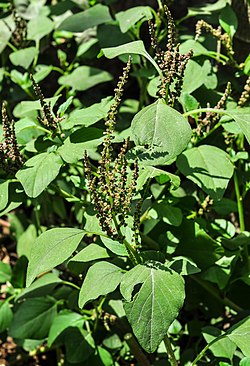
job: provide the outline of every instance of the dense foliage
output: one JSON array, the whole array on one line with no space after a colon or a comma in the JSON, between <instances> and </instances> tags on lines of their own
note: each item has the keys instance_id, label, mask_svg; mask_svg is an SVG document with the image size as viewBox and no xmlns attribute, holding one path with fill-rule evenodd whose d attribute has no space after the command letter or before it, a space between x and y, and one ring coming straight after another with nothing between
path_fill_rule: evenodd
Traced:
<instances>
[{"instance_id":1,"label":"dense foliage","mask_svg":"<svg viewBox=\"0 0 250 366\"><path fill-rule=\"evenodd\" d=\"M249 251L250 236L249 215L250 162L249 157L250 129L250 110L249 105L250 77L249 35L242 33L249 5L245 0L191 1L148 1L82 0L47 1L43 0L16 0L12 2L1 2L0 35L1 68L0 77L2 116L0 139L0 240L1 248L0 357L2 364L11 365L105 366L118 365L189 365L250 366Z\"/></svg>"}]
</instances>

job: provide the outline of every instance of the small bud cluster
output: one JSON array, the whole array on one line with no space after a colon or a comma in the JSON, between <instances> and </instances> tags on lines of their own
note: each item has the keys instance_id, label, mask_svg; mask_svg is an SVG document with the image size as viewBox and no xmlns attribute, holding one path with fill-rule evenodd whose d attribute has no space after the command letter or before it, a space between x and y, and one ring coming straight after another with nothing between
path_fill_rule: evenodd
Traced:
<instances>
[{"instance_id":1,"label":"small bud cluster","mask_svg":"<svg viewBox=\"0 0 250 366\"><path fill-rule=\"evenodd\" d=\"M44 126L53 132L57 131L59 119L53 116L52 112L51 111L51 105L45 101L45 99L40 87L39 86L35 81L33 75L31 74L30 76L32 83L34 91L40 102L40 103L42 110L43 118L38 117L38 121Z\"/></svg>"},{"instance_id":2,"label":"small bud cluster","mask_svg":"<svg viewBox=\"0 0 250 366\"><path fill-rule=\"evenodd\" d=\"M216 29L214 28L209 24L203 20L199 20L196 24L196 34L195 41L196 39L197 41L201 34L203 29L207 32L209 33L222 43L229 57L231 62L234 62L233 57L234 53L231 40L228 34L226 33L222 33L221 26Z\"/></svg>"},{"instance_id":3,"label":"small bud cluster","mask_svg":"<svg viewBox=\"0 0 250 366\"><path fill-rule=\"evenodd\" d=\"M129 139L125 141L117 157L112 160L112 155L113 151L112 146L113 134L116 121L117 112L123 92L124 86L128 78L128 74L131 66L131 60L130 57L126 66L115 90L115 96L114 101L109 111L107 119L105 123L106 127L105 135L101 157L96 173L92 173L88 157L85 151L84 160L85 173L88 181L88 185L102 230L108 234L113 239L121 241L124 239L120 231L120 227L126 224L125 220L131 209L131 202L136 189L136 183L138 176L138 163L134 162L130 178L128 163L125 156L128 147Z\"/></svg>"},{"instance_id":4,"label":"small bud cluster","mask_svg":"<svg viewBox=\"0 0 250 366\"><path fill-rule=\"evenodd\" d=\"M207 114L206 112L206 117L201 121L201 125L203 126L207 126L209 124L210 126L213 125L219 121L220 117L220 116L218 113L214 112L208 112ZM216 109L223 109L225 106L227 100L232 91L231 84L232 83L228 82L225 90L222 96L215 107L213 108ZM199 124L198 128L198 130L200 126Z\"/></svg>"},{"instance_id":5,"label":"small bud cluster","mask_svg":"<svg viewBox=\"0 0 250 366\"><path fill-rule=\"evenodd\" d=\"M245 106L249 101L250 97L250 78L249 76L244 87L244 89L240 97L238 102L238 106L241 107Z\"/></svg>"},{"instance_id":6,"label":"small bud cluster","mask_svg":"<svg viewBox=\"0 0 250 366\"><path fill-rule=\"evenodd\" d=\"M180 95L183 83L183 79L186 66L193 54L193 51L191 50L186 54L179 54L179 45L176 41L176 30L174 21L168 8L165 4L164 9L168 24L167 29L167 38L166 51L161 50L158 43L156 35L156 25L153 25L151 21L149 21L149 31L151 39L151 44L155 52L155 57L159 67L163 74L159 91L160 96L165 99L167 98L170 105L174 105L175 101ZM170 85L174 83L174 87L170 89Z\"/></svg>"},{"instance_id":7,"label":"small bud cluster","mask_svg":"<svg viewBox=\"0 0 250 366\"><path fill-rule=\"evenodd\" d=\"M201 206L199 210L198 211L198 215L203 216L205 212L209 212L210 210L210 206L212 206L214 202L212 201L214 200L209 197L211 196L207 196L201 204Z\"/></svg>"},{"instance_id":8,"label":"small bud cluster","mask_svg":"<svg viewBox=\"0 0 250 366\"><path fill-rule=\"evenodd\" d=\"M13 119L10 123L6 110L6 106L3 102L2 109L2 120L4 136L4 143L0 142L0 164L1 168L8 172L14 172L18 170L22 166L23 162L18 146L15 133L15 123Z\"/></svg>"},{"instance_id":9,"label":"small bud cluster","mask_svg":"<svg viewBox=\"0 0 250 366\"><path fill-rule=\"evenodd\" d=\"M12 34L11 41L16 47L21 47L24 40L25 40L27 33L27 24L26 20L19 16L15 10L13 10L13 15L15 24L15 28Z\"/></svg>"}]
</instances>

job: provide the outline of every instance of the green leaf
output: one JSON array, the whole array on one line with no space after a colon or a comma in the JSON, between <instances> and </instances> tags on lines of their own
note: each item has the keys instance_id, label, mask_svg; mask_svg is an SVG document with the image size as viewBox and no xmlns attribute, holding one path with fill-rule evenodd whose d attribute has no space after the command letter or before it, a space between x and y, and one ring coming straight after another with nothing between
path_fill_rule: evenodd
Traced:
<instances>
[{"instance_id":1,"label":"green leaf","mask_svg":"<svg viewBox=\"0 0 250 366\"><path fill-rule=\"evenodd\" d=\"M208 77L211 72L211 64L209 60L206 60L202 66L201 66L196 62L193 60L189 60L189 61L185 70L183 82L182 92L185 92L190 94L201 86L207 81Z\"/></svg>"},{"instance_id":2,"label":"green leaf","mask_svg":"<svg viewBox=\"0 0 250 366\"><path fill-rule=\"evenodd\" d=\"M0 180L0 211L4 210L8 203L8 196L9 186L9 182L8 180L4 181Z\"/></svg>"},{"instance_id":3,"label":"green leaf","mask_svg":"<svg viewBox=\"0 0 250 366\"><path fill-rule=\"evenodd\" d=\"M178 188L180 185L180 179L178 176L160 169L150 166L142 166L139 171L139 176L137 182L137 191L141 190L148 180L156 177L159 184L163 184L168 182L169 181L170 181L173 188Z\"/></svg>"},{"instance_id":4,"label":"green leaf","mask_svg":"<svg viewBox=\"0 0 250 366\"><path fill-rule=\"evenodd\" d=\"M244 358L240 361L239 366L250 366L250 357L246 357Z\"/></svg>"},{"instance_id":5,"label":"green leaf","mask_svg":"<svg viewBox=\"0 0 250 366\"><path fill-rule=\"evenodd\" d=\"M30 257L27 274L27 278L26 285L29 286L38 274L50 270L56 266L60 264L70 257L71 254L75 251L79 244L85 232L82 230L71 228L54 228L43 233L37 238L32 247Z\"/></svg>"},{"instance_id":6,"label":"green leaf","mask_svg":"<svg viewBox=\"0 0 250 366\"><path fill-rule=\"evenodd\" d=\"M64 309L54 318L53 322L49 331L48 340L48 346L51 347L51 346L58 336L67 328L77 326L77 324L80 324L83 319L82 315L79 314L68 310Z\"/></svg>"},{"instance_id":7,"label":"green leaf","mask_svg":"<svg viewBox=\"0 0 250 366\"><path fill-rule=\"evenodd\" d=\"M230 160L229 156L222 150L214 146L206 145L201 145L201 146L190 149L182 153L177 160L177 167L185 176L196 184L215 200L219 200L222 198L229 181L232 176L234 171L234 167Z\"/></svg>"},{"instance_id":8,"label":"green leaf","mask_svg":"<svg viewBox=\"0 0 250 366\"><path fill-rule=\"evenodd\" d=\"M86 262L93 261L99 259L108 258L110 257L107 250L99 245L97 244L92 243L83 249L73 257L71 258L69 262Z\"/></svg>"},{"instance_id":9,"label":"green leaf","mask_svg":"<svg viewBox=\"0 0 250 366\"><path fill-rule=\"evenodd\" d=\"M17 66L21 66L25 69L28 69L35 57L38 53L38 50L34 47L27 47L29 48L22 49L14 52L9 55L10 59L13 65Z\"/></svg>"},{"instance_id":10,"label":"green leaf","mask_svg":"<svg viewBox=\"0 0 250 366\"><path fill-rule=\"evenodd\" d=\"M57 153L53 152L47 152L34 156L25 163L22 169L17 172L16 176L20 181L24 189L26 194L30 197L34 198L40 195L47 187L58 175L63 162L61 158Z\"/></svg>"},{"instance_id":11,"label":"green leaf","mask_svg":"<svg viewBox=\"0 0 250 366\"><path fill-rule=\"evenodd\" d=\"M109 13L109 8L104 5L98 4L84 11L70 16L63 21L58 28L60 30L64 30L72 32L82 32L89 28L95 27L100 24L106 23L112 20L112 19Z\"/></svg>"},{"instance_id":12,"label":"green leaf","mask_svg":"<svg viewBox=\"0 0 250 366\"><path fill-rule=\"evenodd\" d=\"M9 302L7 301L1 301L0 304L0 333L4 332L10 325L12 321L13 315L12 311L11 311Z\"/></svg>"},{"instance_id":13,"label":"green leaf","mask_svg":"<svg viewBox=\"0 0 250 366\"><path fill-rule=\"evenodd\" d=\"M0 264L0 283L5 283L11 279L11 266L7 263L5 263L1 261Z\"/></svg>"},{"instance_id":14,"label":"green leaf","mask_svg":"<svg viewBox=\"0 0 250 366\"><path fill-rule=\"evenodd\" d=\"M52 273L46 273L46 274L40 277L33 283L27 288L23 289L22 292L17 295L15 299L16 301L22 298L22 299L26 298L35 297L41 297L46 295L50 293L58 284L62 282L62 281L56 274Z\"/></svg>"},{"instance_id":15,"label":"green leaf","mask_svg":"<svg viewBox=\"0 0 250 366\"><path fill-rule=\"evenodd\" d=\"M183 222L179 229L179 232L182 236L175 252L175 256L184 256L193 260L198 267L205 270L211 266L222 256L224 252L222 246L217 242L210 237L197 223L190 220L183 220Z\"/></svg>"},{"instance_id":16,"label":"green leaf","mask_svg":"<svg viewBox=\"0 0 250 366\"><path fill-rule=\"evenodd\" d=\"M57 306L54 300L41 297L38 298L30 299L21 304L18 309L14 314L13 320L10 327L9 331L9 335L14 338L27 339L42 339L47 337L50 328L53 320L56 315L57 310Z\"/></svg>"},{"instance_id":17,"label":"green leaf","mask_svg":"<svg viewBox=\"0 0 250 366\"><path fill-rule=\"evenodd\" d=\"M237 30L238 26L238 20L236 15L232 8L229 4L227 4L220 14L219 18L219 22L221 26L232 39Z\"/></svg>"},{"instance_id":18,"label":"green leaf","mask_svg":"<svg viewBox=\"0 0 250 366\"><path fill-rule=\"evenodd\" d=\"M64 161L68 163L75 163L79 160L83 158L84 153L85 149L87 152L92 149L96 149L96 147L102 143L103 137L103 131L99 129L90 127L84 127L79 129L74 132L65 140L63 145L59 147L57 151L61 156Z\"/></svg>"},{"instance_id":19,"label":"green leaf","mask_svg":"<svg viewBox=\"0 0 250 366\"><path fill-rule=\"evenodd\" d=\"M183 276L185 275L189 275L201 272L201 271L196 265L193 261L188 258L181 256L177 256L179 257L174 257L172 261L168 263L169 268L170 268L177 272L178 273Z\"/></svg>"},{"instance_id":20,"label":"green leaf","mask_svg":"<svg viewBox=\"0 0 250 366\"><path fill-rule=\"evenodd\" d=\"M143 165L157 165L170 164L186 147L191 137L191 129L186 119L178 112L172 108L166 105L161 98L152 104L144 108L136 114L132 121L131 130L133 139L137 147L136 154Z\"/></svg>"},{"instance_id":21,"label":"green leaf","mask_svg":"<svg viewBox=\"0 0 250 366\"><path fill-rule=\"evenodd\" d=\"M23 101L18 104L15 108L13 113L15 117L26 117L26 115L30 112L38 110L42 110L42 108L39 100L35 101ZM60 96L61 95L50 98L45 98L45 102L46 102L51 105L51 109L52 108L60 97Z\"/></svg>"},{"instance_id":22,"label":"green leaf","mask_svg":"<svg viewBox=\"0 0 250 366\"><path fill-rule=\"evenodd\" d=\"M17 246L17 252L19 257L21 257L23 255L27 257L29 259L31 247L37 236L37 230L35 226L35 225L32 224L28 226L28 227L21 235L18 239Z\"/></svg>"},{"instance_id":23,"label":"green leaf","mask_svg":"<svg viewBox=\"0 0 250 366\"><path fill-rule=\"evenodd\" d=\"M115 290L121 281L122 273L120 268L110 263L106 262L99 262L91 266L87 273L81 288L79 296L79 307L82 308L88 301L97 299L101 295L105 295Z\"/></svg>"},{"instance_id":24,"label":"green leaf","mask_svg":"<svg viewBox=\"0 0 250 366\"><path fill-rule=\"evenodd\" d=\"M236 109L232 111L225 111L225 113L233 118L240 128L245 136L249 144L250 144L250 108L239 108L241 109Z\"/></svg>"},{"instance_id":25,"label":"green leaf","mask_svg":"<svg viewBox=\"0 0 250 366\"><path fill-rule=\"evenodd\" d=\"M236 349L236 346L230 339L226 338L222 338L209 347L213 353L215 357L223 357L232 360L233 357ZM221 331L220 330L216 328L211 326L207 326L207 327L202 328L202 333L207 343L209 343L221 335Z\"/></svg>"},{"instance_id":26,"label":"green leaf","mask_svg":"<svg viewBox=\"0 0 250 366\"><path fill-rule=\"evenodd\" d=\"M98 84L110 81L113 77L112 76L109 72L98 69L93 67L87 66L81 66L77 68L70 74L62 76L59 78L58 83L61 85L66 85L72 87L74 90L83 91L93 87Z\"/></svg>"},{"instance_id":27,"label":"green leaf","mask_svg":"<svg viewBox=\"0 0 250 366\"><path fill-rule=\"evenodd\" d=\"M146 50L142 41L138 40L139 41L135 41L124 44L119 46L107 48L103 48L102 51L105 56L106 57L110 59L111 59L124 54L136 54L141 55L148 59L151 63L156 69L158 72L160 76L162 73L158 65Z\"/></svg>"},{"instance_id":28,"label":"green leaf","mask_svg":"<svg viewBox=\"0 0 250 366\"><path fill-rule=\"evenodd\" d=\"M100 238L103 243L106 247L107 248L113 253L119 256L128 256L128 253L126 249L125 245L117 241L111 239L107 237L101 236Z\"/></svg>"},{"instance_id":29,"label":"green leaf","mask_svg":"<svg viewBox=\"0 0 250 366\"><path fill-rule=\"evenodd\" d=\"M71 96L64 102L64 103L59 106L57 113L60 117L63 117L66 111L72 103L73 102L73 98L75 97Z\"/></svg>"},{"instance_id":30,"label":"green leaf","mask_svg":"<svg viewBox=\"0 0 250 366\"><path fill-rule=\"evenodd\" d=\"M100 103L95 103L93 104L89 107L74 111L75 112L71 113L66 123L67 128L71 128L76 125L82 125L86 127L87 127L93 124L106 117L111 106L112 102L111 96L106 98L103 98Z\"/></svg>"},{"instance_id":31,"label":"green leaf","mask_svg":"<svg viewBox=\"0 0 250 366\"><path fill-rule=\"evenodd\" d=\"M37 42L52 31L54 27L54 23L48 17L44 16L39 16L37 17L32 19L28 22L27 29L27 39L29 40L33 40Z\"/></svg>"},{"instance_id":32,"label":"green leaf","mask_svg":"<svg viewBox=\"0 0 250 366\"><path fill-rule=\"evenodd\" d=\"M150 261L142 265L138 265L126 273L122 280L120 288L122 294L126 301L124 304L125 311L134 333L143 349L150 353L155 351L166 334L170 325L177 316L183 304L185 295L184 286L184 282L181 276L159 262ZM135 286L140 284L141 286L139 289Z\"/></svg>"},{"instance_id":33,"label":"green leaf","mask_svg":"<svg viewBox=\"0 0 250 366\"><path fill-rule=\"evenodd\" d=\"M65 335L66 357L69 362L74 364L77 363L81 363L81 365L94 353L95 349L95 343L90 333L83 329L80 329L76 327L69 328L68 334Z\"/></svg>"},{"instance_id":34,"label":"green leaf","mask_svg":"<svg viewBox=\"0 0 250 366\"><path fill-rule=\"evenodd\" d=\"M237 345L245 356L250 358L250 350L249 346L250 342L250 316L248 316L236 324L228 330L226 334L229 339Z\"/></svg>"},{"instance_id":35,"label":"green leaf","mask_svg":"<svg viewBox=\"0 0 250 366\"><path fill-rule=\"evenodd\" d=\"M124 11L122 11L116 14L116 19L118 20L120 28L122 33L125 33L140 20L146 21L147 20L152 19L152 15L151 8L148 6L136 6L138 7L133 7Z\"/></svg>"},{"instance_id":36,"label":"green leaf","mask_svg":"<svg viewBox=\"0 0 250 366\"><path fill-rule=\"evenodd\" d=\"M159 218L163 220L166 223L170 225L176 226L180 226L180 225L182 221L182 210L181 212L180 208L174 207L171 205L166 201L162 201L153 206L153 209L156 210L157 213Z\"/></svg>"}]
</instances>

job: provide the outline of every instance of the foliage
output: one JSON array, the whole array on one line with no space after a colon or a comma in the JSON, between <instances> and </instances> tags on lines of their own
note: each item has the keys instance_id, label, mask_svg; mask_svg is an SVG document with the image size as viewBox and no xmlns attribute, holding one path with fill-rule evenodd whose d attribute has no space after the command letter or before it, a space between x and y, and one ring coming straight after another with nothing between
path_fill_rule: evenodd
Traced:
<instances>
[{"instance_id":1,"label":"foliage","mask_svg":"<svg viewBox=\"0 0 250 366\"><path fill-rule=\"evenodd\" d=\"M46 361L46 365L164 365L248 365L250 361L249 345L250 341L249 304L246 294L249 289L249 214L247 207L249 196L249 123L249 54L241 60L235 49L239 20L230 0L206 1L200 7L189 6L182 15L176 1L161 1L130 4L117 1L34 1L2 3L0 46L1 57L0 82L2 105L2 119L0 139L0 223L3 229L0 236L1 246L0 280L1 284L0 325L2 348L7 350L9 342L14 342L15 352L1 355L11 362L27 365Z\"/></svg>"}]
</instances>

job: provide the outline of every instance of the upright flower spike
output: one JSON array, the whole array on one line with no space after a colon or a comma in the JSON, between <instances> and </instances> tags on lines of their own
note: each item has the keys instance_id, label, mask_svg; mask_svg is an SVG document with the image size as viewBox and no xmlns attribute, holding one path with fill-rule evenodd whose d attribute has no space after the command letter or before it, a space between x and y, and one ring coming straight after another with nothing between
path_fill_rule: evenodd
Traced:
<instances>
[{"instance_id":1,"label":"upright flower spike","mask_svg":"<svg viewBox=\"0 0 250 366\"><path fill-rule=\"evenodd\" d=\"M131 203L136 186L136 182L138 175L138 166L135 162L132 172L132 176L129 181L129 165L126 159L125 155L127 151L129 141L125 140L123 145L117 157L114 160L112 146L113 134L115 126L118 107L119 107L123 93L125 83L127 82L129 72L131 65L131 58L129 58L127 65L123 70L123 74L119 79L115 92L114 102L112 104L105 123L106 127L104 142L99 165L95 175L91 171L89 162L86 152L84 158L85 175L88 181L89 189L98 219L103 231L107 233L111 238L123 242L124 238L120 230L121 226L126 225L125 219L131 210Z\"/></svg>"},{"instance_id":2,"label":"upright flower spike","mask_svg":"<svg viewBox=\"0 0 250 366\"><path fill-rule=\"evenodd\" d=\"M149 32L151 40L151 45L155 52L155 58L159 67L162 71L162 75L161 82L158 93L160 97L166 100L168 104L173 106L178 97L180 96L183 83L184 73L188 62L192 56L193 52L191 50L186 54L179 54L179 47L180 45L176 43L176 30L173 18L167 6L164 4L164 10L167 20L167 40L166 49L164 52L160 47L156 36L155 29L155 25L149 20ZM170 89L170 84L174 84L174 87Z\"/></svg>"},{"instance_id":3,"label":"upright flower spike","mask_svg":"<svg viewBox=\"0 0 250 366\"><path fill-rule=\"evenodd\" d=\"M16 138L15 131L15 123L13 119L10 123L7 113L5 103L2 103L2 121L3 127L4 143L1 143L0 148L1 167L8 172L18 170L22 166L23 162L19 149Z\"/></svg>"},{"instance_id":4,"label":"upright flower spike","mask_svg":"<svg viewBox=\"0 0 250 366\"><path fill-rule=\"evenodd\" d=\"M14 9L12 15L13 13L14 22L15 24L15 28L12 34L11 41L16 47L21 47L24 40L25 40L27 33L27 24L26 20L21 17L21 16L17 14L16 10Z\"/></svg>"},{"instance_id":5,"label":"upright flower spike","mask_svg":"<svg viewBox=\"0 0 250 366\"><path fill-rule=\"evenodd\" d=\"M244 87L244 89L239 99L238 103L238 107L242 107L246 105L249 101L250 97L250 78L249 76Z\"/></svg>"},{"instance_id":6,"label":"upright flower spike","mask_svg":"<svg viewBox=\"0 0 250 366\"><path fill-rule=\"evenodd\" d=\"M50 104L45 101L45 98L41 90L40 86L36 83L32 74L30 74L30 76L35 94L39 100L42 109L43 117L44 118L38 118L39 122L43 125L50 130L54 132L57 130L58 126L58 118L54 117L51 111L51 109Z\"/></svg>"}]
</instances>

